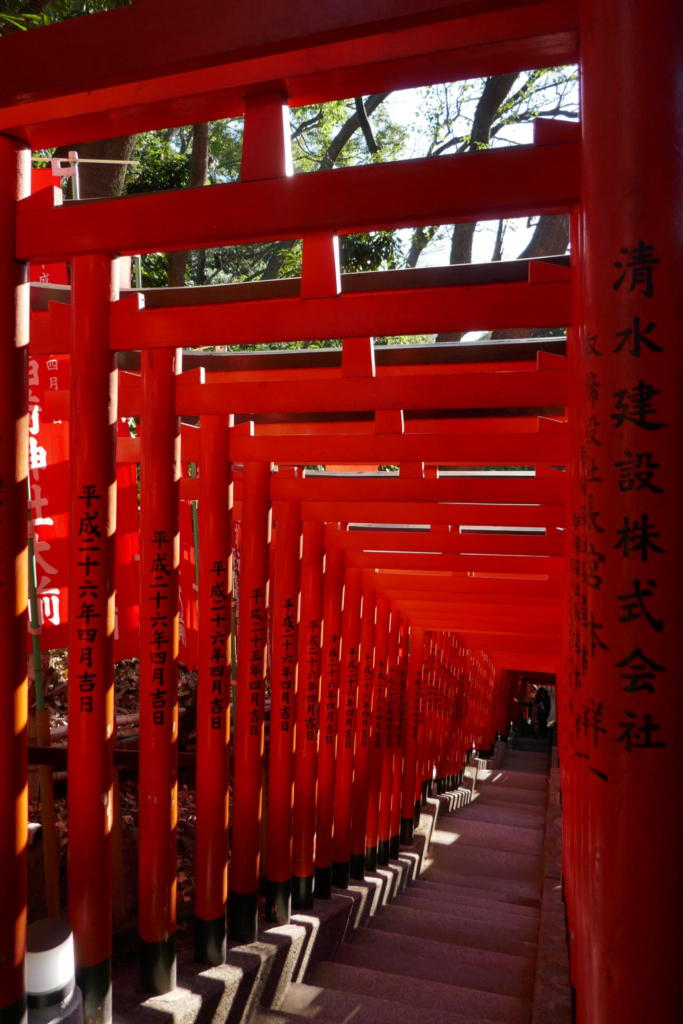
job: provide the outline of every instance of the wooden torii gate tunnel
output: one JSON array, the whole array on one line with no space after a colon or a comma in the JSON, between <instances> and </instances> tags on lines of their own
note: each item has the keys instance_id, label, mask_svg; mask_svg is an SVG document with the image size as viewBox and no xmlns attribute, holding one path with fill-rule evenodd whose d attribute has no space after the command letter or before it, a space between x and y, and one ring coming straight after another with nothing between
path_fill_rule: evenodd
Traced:
<instances>
[{"instance_id":1,"label":"wooden torii gate tunnel","mask_svg":"<svg viewBox=\"0 0 683 1024\"><path fill-rule=\"evenodd\" d=\"M174 985L176 901L178 515L180 498L198 500L200 541L196 789L196 952L204 963L221 963L226 939L254 940L260 887L275 923L387 859L412 838L414 815L435 767L439 787L453 786L471 749L488 750L508 727L520 672L556 677L564 824L564 889L579 1024L674 1019L680 939L681 815L675 812L676 742L680 729L681 545L681 238L683 17L673 0L637 5L615 0L350 0L307 5L265 0L258 6L143 0L120 10L4 38L0 51L0 1022L23 1022L27 881L27 363L29 354L70 355L70 389L54 394L44 414L70 423L70 566L68 794L69 812L68 906L88 1021L107 1022L111 1015L114 551L117 463L141 464L140 573L139 927L143 986L159 993ZM290 176L286 106L571 62L581 67L582 123L538 121L533 146ZM54 188L29 194L30 150L242 114L245 119L241 180L235 184L65 205ZM344 233L545 213L571 214L571 258L339 276L336 239ZM120 256L290 238L304 239L301 279L150 294L120 287ZM567 339L373 349L373 336L530 327L567 329ZM343 349L323 353L181 355L191 348L343 337ZM236 706L230 727L232 536L239 556ZM30 263L69 263L71 288L60 293L26 284ZM116 438L119 416L139 417L140 438ZM267 680L269 699L267 773L262 773ZM234 824L228 851L228 787ZM268 810L262 844L264 777Z\"/></svg>"}]
</instances>

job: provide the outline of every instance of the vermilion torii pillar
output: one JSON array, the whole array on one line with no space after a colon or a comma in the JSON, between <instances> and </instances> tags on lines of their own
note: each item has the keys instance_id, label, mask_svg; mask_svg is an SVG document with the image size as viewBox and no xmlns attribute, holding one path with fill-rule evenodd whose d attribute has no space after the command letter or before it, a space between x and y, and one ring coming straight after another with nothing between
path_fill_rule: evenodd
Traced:
<instances>
[{"instance_id":1,"label":"vermilion torii pillar","mask_svg":"<svg viewBox=\"0 0 683 1024\"><path fill-rule=\"evenodd\" d=\"M228 459L228 418L224 416L205 416L200 423L199 662L197 708L196 827L195 866L195 959L201 963L220 964L225 960L226 936L228 827L228 747L230 732L230 647L232 608L231 510L232 506L231 468Z\"/></svg>"},{"instance_id":2,"label":"vermilion torii pillar","mask_svg":"<svg viewBox=\"0 0 683 1024\"><path fill-rule=\"evenodd\" d=\"M368 790L370 777L371 735L373 704L376 597L373 587L366 584L363 588L360 643L359 680L357 704L356 744L354 762L350 874L352 878L364 879Z\"/></svg>"},{"instance_id":3,"label":"vermilion torii pillar","mask_svg":"<svg viewBox=\"0 0 683 1024\"><path fill-rule=\"evenodd\" d=\"M628 1024L645 1019L673 1020L679 1012L683 834L683 819L676 810L682 700L680 664L683 607L680 584L683 544L680 471L683 460L681 418L683 292L681 288L683 199L683 114L681 103L683 20L679 3L661 0L645 5L585 0L581 5L582 164L583 193L580 248L583 313L573 364L581 404L574 413L581 436L575 452L573 522L579 544L572 579L579 587L571 602L577 641L571 675L573 722L580 756L574 769L583 791L582 842L590 869L575 887L571 919L586 921L576 936L578 1020L583 1024Z\"/></svg>"},{"instance_id":4,"label":"vermilion torii pillar","mask_svg":"<svg viewBox=\"0 0 683 1024\"><path fill-rule=\"evenodd\" d=\"M398 659L399 653L399 617L397 612L391 610L389 605L388 635L385 648L377 647L378 671L381 671L381 656L386 650L385 669L385 700L381 723L381 742L380 793L377 859L380 865L387 865L391 856L392 820L392 804L396 802L393 795L394 787L394 776L400 779L400 764L397 760L399 704L400 684ZM380 599L378 603L378 619L380 623L385 616ZM398 825L396 831L396 846L398 843Z\"/></svg>"},{"instance_id":5,"label":"vermilion torii pillar","mask_svg":"<svg viewBox=\"0 0 683 1024\"><path fill-rule=\"evenodd\" d=\"M230 938L246 943L255 940L257 932L261 813L262 809L262 759L264 736L265 665L268 601L268 553L270 534L270 506L269 502L270 464L266 462L249 462L244 466L241 535L237 664L237 691L234 738L233 824L228 923Z\"/></svg>"},{"instance_id":6,"label":"vermilion torii pillar","mask_svg":"<svg viewBox=\"0 0 683 1024\"><path fill-rule=\"evenodd\" d=\"M138 864L139 926L141 943L140 980L144 991L163 993L175 987L177 768L177 668L178 640L180 421L175 412L175 378L181 367L182 353L178 350L144 351L142 358L143 379L141 485L140 757L139 860Z\"/></svg>"},{"instance_id":7,"label":"vermilion torii pillar","mask_svg":"<svg viewBox=\"0 0 683 1024\"><path fill-rule=\"evenodd\" d=\"M403 735L403 752L404 760L401 802L401 842L408 844L412 842L416 810L420 697L426 648L424 627L411 627L410 633L405 712Z\"/></svg>"},{"instance_id":8,"label":"vermilion torii pillar","mask_svg":"<svg viewBox=\"0 0 683 1024\"><path fill-rule=\"evenodd\" d=\"M265 879L266 913L267 920L280 924L289 923L291 909L293 780L293 756L296 714L295 686L297 669L300 550L301 525L299 504L291 501L278 501L273 503L273 515L276 526L271 612L271 691L268 762L268 804Z\"/></svg>"},{"instance_id":9,"label":"vermilion torii pillar","mask_svg":"<svg viewBox=\"0 0 683 1024\"><path fill-rule=\"evenodd\" d=\"M333 852L332 836L334 799L335 764L340 676L340 649L342 622L342 601L344 574L344 552L337 549L328 549L325 555L325 568L323 584L323 624L321 662L321 701L316 823L315 898L330 898L332 894L332 874Z\"/></svg>"},{"instance_id":10,"label":"vermilion torii pillar","mask_svg":"<svg viewBox=\"0 0 683 1024\"><path fill-rule=\"evenodd\" d=\"M309 909L313 907L317 768L320 699L323 542L324 528L322 522L304 522L302 542L300 617L297 693L293 823L292 902L295 909Z\"/></svg>"},{"instance_id":11,"label":"vermilion torii pillar","mask_svg":"<svg viewBox=\"0 0 683 1024\"><path fill-rule=\"evenodd\" d=\"M334 797L332 882L343 889L348 886L350 867L353 761L356 732L356 715L359 668L360 621L362 588L362 570L355 568L347 568L345 574L342 625L342 635Z\"/></svg>"},{"instance_id":12,"label":"vermilion torii pillar","mask_svg":"<svg viewBox=\"0 0 683 1024\"><path fill-rule=\"evenodd\" d=\"M26 657L27 562L26 517L27 477L27 363L29 315L29 295L26 267L14 259L15 218L16 202L30 191L30 151L12 139L0 136L0 234L4 247L0 260L0 657L3 668L0 683L0 803L5 815L0 834L0 871L3 881L0 891L0 1023L21 1024L25 1021L24 968L27 913L27 832L28 808L27 759L27 723L28 719Z\"/></svg>"},{"instance_id":13,"label":"vermilion torii pillar","mask_svg":"<svg viewBox=\"0 0 683 1024\"><path fill-rule=\"evenodd\" d=\"M368 780L368 799L367 806L365 864L367 870L376 871L379 851L379 826L380 806L382 798L386 804L390 795L390 771L385 779L385 791L382 795L382 772L384 757L384 746L387 738L385 728L387 712L387 660L389 640L390 616L389 600L378 595L375 634L374 689L370 743L370 764ZM383 849L383 864L388 863L388 841Z\"/></svg>"},{"instance_id":14,"label":"vermilion torii pillar","mask_svg":"<svg viewBox=\"0 0 683 1024\"><path fill-rule=\"evenodd\" d=\"M72 325L70 446L70 533L69 592L73 602L69 625L69 733L68 760L69 822L68 906L75 939L78 983L83 991L86 1023L97 1024L111 1020L111 979L112 865L111 834L113 807L112 756L114 716L114 681L113 674L115 485L115 457L117 406L117 371L107 343L111 301L117 297L117 264L107 256L82 256L72 261Z\"/></svg>"},{"instance_id":15,"label":"vermilion torii pillar","mask_svg":"<svg viewBox=\"0 0 683 1024\"><path fill-rule=\"evenodd\" d=\"M402 828L402 808L403 774L405 770L406 760L404 754L407 714L408 672L409 653L408 649L409 629L407 621L401 617L399 624L396 675L396 723L394 737L393 779L391 803L391 819L390 858L398 859Z\"/></svg>"}]
</instances>

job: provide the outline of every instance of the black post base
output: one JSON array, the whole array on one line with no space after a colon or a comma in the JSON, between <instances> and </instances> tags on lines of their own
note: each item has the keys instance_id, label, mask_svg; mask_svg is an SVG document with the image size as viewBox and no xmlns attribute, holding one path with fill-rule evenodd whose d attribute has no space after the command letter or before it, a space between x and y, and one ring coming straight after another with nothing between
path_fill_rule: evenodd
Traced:
<instances>
[{"instance_id":1,"label":"black post base","mask_svg":"<svg viewBox=\"0 0 683 1024\"><path fill-rule=\"evenodd\" d=\"M265 915L266 921L280 925L288 924L291 916L291 880L275 882L266 879L264 883L265 909Z\"/></svg>"},{"instance_id":2,"label":"black post base","mask_svg":"<svg viewBox=\"0 0 683 1024\"><path fill-rule=\"evenodd\" d=\"M421 801L417 800L414 807L414 826L416 829L419 825L420 821L421 805Z\"/></svg>"},{"instance_id":3,"label":"black post base","mask_svg":"<svg viewBox=\"0 0 683 1024\"><path fill-rule=\"evenodd\" d=\"M377 865L384 866L388 865L391 856L390 845L390 839L385 840L380 840L377 849Z\"/></svg>"},{"instance_id":4,"label":"black post base","mask_svg":"<svg viewBox=\"0 0 683 1024\"><path fill-rule=\"evenodd\" d=\"M372 872L376 871L378 864L378 849L376 845L372 847L367 847L365 853L365 866L366 870Z\"/></svg>"},{"instance_id":5,"label":"black post base","mask_svg":"<svg viewBox=\"0 0 683 1024\"><path fill-rule=\"evenodd\" d=\"M332 867L332 886L339 888L347 888L349 883L350 871L350 866L348 861L343 862L333 862Z\"/></svg>"},{"instance_id":6,"label":"black post base","mask_svg":"<svg viewBox=\"0 0 683 1024\"><path fill-rule=\"evenodd\" d=\"M292 904L294 909L301 910L312 909L314 905L314 875L302 877L293 876L292 881Z\"/></svg>"},{"instance_id":7,"label":"black post base","mask_svg":"<svg viewBox=\"0 0 683 1024\"><path fill-rule=\"evenodd\" d=\"M318 899L330 899L332 895L332 867L315 868L315 897Z\"/></svg>"},{"instance_id":8,"label":"black post base","mask_svg":"<svg viewBox=\"0 0 683 1024\"><path fill-rule=\"evenodd\" d=\"M246 894L230 892L228 900L228 930L229 938L233 941L247 943L255 941L257 937L258 927L258 896L257 892Z\"/></svg>"},{"instance_id":9,"label":"black post base","mask_svg":"<svg viewBox=\"0 0 683 1024\"><path fill-rule=\"evenodd\" d=\"M364 854L352 854L350 860L350 877L355 880L364 881L365 859Z\"/></svg>"},{"instance_id":10,"label":"black post base","mask_svg":"<svg viewBox=\"0 0 683 1024\"><path fill-rule=\"evenodd\" d=\"M391 860L397 860L399 856L400 848L400 835L395 835L390 838L389 843L389 856Z\"/></svg>"},{"instance_id":11,"label":"black post base","mask_svg":"<svg viewBox=\"0 0 683 1024\"><path fill-rule=\"evenodd\" d=\"M162 995L176 987L176 967L175 934L167 939L154 942L140 941L140 984L143 991ZM82 985L80 981L77 974L78 985ZM86 1013L85 1020L90 1019Z\"/></svg>"},{"instance_id":12,"label":"black post base","mask_svg":"<svg viewBox=\"0 0 683 1024\"><path fill-rule=\"evenodd\" d=\"M225 913L218 918L207 920L194 916L194 958L196 962L213 966L217 966L225 963L227 930L226 918Z\"/></svg>"},{"instance_id":13,"label":"black post base","mask_svg":"<svg viewBox=\"0 0 683 1024\"><path fill-rule=\"evenodd\" d=\"M401 817L400 838L400 842L404 845L411 845L413 841L414 823L414 818L407 818Z\"/></svg>"},{"instance_id":14,"label":"black post base","mask_svg":"<svg viewBox=\"0 0 683 1024\"><path fill-rule=\"evenodd\" d=\"M422 795L421 804L425 804L430 794L430 780L425 780L422 784Z\"/></svg>"},{"instance_id":15,"label":"black post base","mask_svg":"<svg viewBox=\"0 0 683 1024\"><path fill-rule=\"evenodd\" d=\"M0 1007L0 1024L26 1024L27 1020L27 1007L25 998L22 997L14 1003L8 1006Z\"/></svg>"}]
</instances>

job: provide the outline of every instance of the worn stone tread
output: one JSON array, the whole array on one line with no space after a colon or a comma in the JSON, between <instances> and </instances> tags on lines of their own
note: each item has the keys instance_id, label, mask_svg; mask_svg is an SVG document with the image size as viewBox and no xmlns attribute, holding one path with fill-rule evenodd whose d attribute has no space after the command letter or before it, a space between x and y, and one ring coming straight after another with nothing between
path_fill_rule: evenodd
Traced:
<instances>
[{"instance_id":1,"label":"worn stone tread","mask_svg":"<svg viewBox=\"0 0 683 1024\"><path fill-rule=\"evenodd\" d=\"M458 1013L467 1012L475 1019L486 1018L511 1024L527 1024L529 1012L528 1001L516 997L412 977L407 985L403 975L334 963L325 963L317 966L313 972L309 983L406 1003L422 1009L423 1013L432 1014L457 1006Z\"/></svg>"},{"instance_id":2,"label":"worn stone tread","mask_svg":"<svg viewBox=\"0 0 683 1024\"><path fill-rule=\"evenodd\" d=\"M424 1008L396 1001L335 989L327 989L317 986L293 985L282 1009L291 1014L298 1014L293 1019L297 1021L325 1021L331 1024L425 1024L426 1016ZM456 1012L450 1003L448 1009L440 1009L437 1017L431 1012L426 1018L441 1024L473 1024L471 1014ZM494 1024L490 1018L477 1017L477 1024Z\"/></svg>"}]
</instances>

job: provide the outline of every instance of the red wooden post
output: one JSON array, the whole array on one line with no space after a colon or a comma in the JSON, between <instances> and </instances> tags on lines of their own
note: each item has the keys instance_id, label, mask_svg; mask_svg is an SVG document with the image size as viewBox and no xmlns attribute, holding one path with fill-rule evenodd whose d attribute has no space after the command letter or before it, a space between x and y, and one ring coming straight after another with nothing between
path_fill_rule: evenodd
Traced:
<instances>
[{"instance_id":1,"label":"red wooden post","mask_svg":"<svg viewBox=\"0 0 683 1024\"><path fill-rule=\"evenodd\" d=\"M323 586L323 621L321 663L321 706L320 739L318 757L318 783L316 816L315 898L331 898L333 849L332 841L335 771L335 749L337 736L338 702L340 682L340 646L342 622L342 602L344 571L344 553L339 549L326 550Z\"/></svg>"},{"instance_id":2,"label":"red wooden post","mask_svg":"<svg viewBox=\"0 0 683 1024\"><path fill-rule=\"evenodd\" d=\"M230 669L232 569L231 544L232 524L231 520L232 500L231 467L228 458L228 421L226 416L205 416L200 421L199 528L199 666L197 704L197 738L195 864L195 958L199 963L219 964L225 961L226 939L228 822L228 755L230 731Z\"/></svg>"},{"instance_id":3,"label":"red wooden post","mask_svg":"<svg viewBox=\"0 0 683 1024\"><path fill-rule=\"evenodd\" d=\"M406 696L405 722L403 736L404 767L401 806L401 843L412 844L416 813L419 813L419 805L416 809L418 741L419 733L419 715L425 645L425 628L412 626L410 630L410 641Z\"/></svg>"},{"instance_id":4,"label":"red wooden post","mask_svg":"<svg viewBox=\"0 0 683 1024\"><path fill-rule=\"evenodd\" d=\"M366 584L363 588L360 642L359 679L357 706L357 733L353 780L351 849L350 868L351 878L364 879L369 778L370 774L371 732L373 708L375 629L376 609L376 597L374 588Z\"/></svg>"},{"instance_id":5,"label":"red wooden post","mask_svg":"<svg viewBox=\"0 0 683 1024\"><path fill-rule=\"evenodd\" d=\"M450 779L450 760L452 745L450 733L453 692L453 681L451 673L450 656L452 641L452 633L446 631L444 638L442 661L442 678L441 719L439 745L439 762L437 776L439 791L446 791L451 788Z\"/></svg>"},{"instance_id":6,"label":"red wooden post","mask_svg":"<svg viewBox=\"0 0 683 1024\"><path fill-rule=\"evenodd\" d=\"M389 638L390 612L388 599L378 595L375 635L375 664L372 724L370 740L370 758L368 780L365 863L366 870L375 871L378 863L379 847L379 822L381 795L382 770L386 740L387 700L387 661ZM383 852L385 865L388 861L388 841ZM388 786L384 802L391 793Z\"/></svg>"},{"instance_id":7,"label":"red wooden post","mask_svg":"<svg viewBox=\"0 0 683 1024\"><path fill-rule=\"evenodd\" d=\"M445 633L442 659L442 679L440 717L439 748L439 757L437 777L440 781L442 791L451 788L448 782L449 770L450 743L449 738L450 712L452 701L452 678L448 661L452 639L452 633Z\"/></svg>"},{"instance_id":8,"label":"red wooden post","mask_svg":"<svg viewBox=\"0 0 683 1024\"><path fill-rule=\"evenodd\" d=\"M245 98L244 132L240 181L255 181L286 176L292 173L289 110L284 92L274 90L270 92L256 93Z\"/></svg>"},{"instance_id":9,"label":"red wooden post","mask_svg":"<svg viewBox=\"0 0 683 1024\"><path fill-rule=\"evenodd\" d=\"M402 804L403 778L406 762L404 754L408 683L408 653L409 628L406 619L400 619L398 641L397 676L397 708L395 738L391 815L390 857L394 859L398 858L402 826Z\"/></svg>"},{"instance_id":10,"label":"red wooden post","mask_svg":"<svg viewBox=\"0 0 683 1024\"><path fill-rule=\"evenodd\" d=\"M295 761L293 856L292 885L293 906L299 910L313 907L318 735L320 704L322 586L324 523L317 521L303 523L298 683Z\"/></svg>"},{"instance_id":11,"label":"red wooden post","mask_svg":"<svg viewBox=\"0 0 683 1024\"><path fill-rule=\"evenodd\" d=\"M441 731L443 672L442 658L443 654L443 632L439 631L435 634L435 658L431 698L431 709L427 723L428 733L426 766L427 772L428 792L430 796L433 779L436 779L437 790L439 783L439 758ZM436 776L433 775L436 769Z\"/></svg>"},{"instance_id":12,"label":"red wooden post","mask_svg":"<svg viewBox=\"0 0 683 1024\"><path fill-rule=\"evenodd\" d=\"M73 927L78 968L77 979L83 991L86 1020L95 1022L111 1020L111 836L112 802L113 683L115 476L117 381L114 358L107 345L111 302L117 295L117 266L109 257L95 256L76 258L72 264L72 325L70 443L71 458L70 493L71 504L69 593L74 597L69 626L69 663L72 667L69 690L69 736L68 759L69 787L69 916Z\"/></svg>"},{"instance_id":13,"label":"red wooden post","mask_svg":"<svg viewBox=\"0 0 683 1024\"><path fill-rule=\"evenodd\" d=\"M355 568L347 568L345 574L342 625L341 659L334 802L332 881L334 885L344 888L348 886L350 868L353 761L356 730L356 708L359 677L359 653L362 582L362 570Z\"/></svg>"},{"instance_id":14,"label":"red wooden post","mask_svg":"<svg viewBox=\"0 0 683 1024\"><path fill-rule=\"evenodd\" d=\"M437 636L433 631L426 634L425 655L419 691L418 714L418 739L417 758L418 764L416 784L416 804L423 804L428 796L429 786L429 781L427 777L430 741L431 721L433 706L433 693L436 664ZM419 825L419 807L416 807L415 825Z\"/></svg>"},{"instance_id":15,"label":"red wooden post","mask_svg":"<svg viewBox=\"0 0 683 1024\"><path fill-rule=\"evenodd\" d=\"M296 713L295 696L298 638L299 567L301 526L299 504L288 501L273 502L273 516L275 524L273 589L272 593L271 692L269 727L267 831L265 876L266 882L266 916L269 921L284 924L289 922L291 910L292 849L294 764L293 759Z\"/></svg>"},{"instance_id":16,"label":"red wooden post","mask_svg":"<svg viewBox=\"0 0 683 1024\"><path fill-rule=\"evenodd\" d=\"M139 836L139 928L141 943L140 977L143 990L161 994L175 987L177 767L177 700L180 422L175 411L175 377L181 371L182 354L177 350L150 350L142 353L141 493L141 592Z\"/></svg>"},{"instance_id":17,"label":"red wooden post","mask_svg":"<svg viewBox=\"0 0 683 1024\"><path fill-rule=\"evenodd\" d=\"M577 1018L581 1024L675 1018L679 1007L683 821L671 808L677 793L679 727L683 710L680 663L683 616L679 582L683 556L680 470L683 454L680 408L682 293L680 285L683 146L680 99L683 28L680 6L663 0L645 6L606 0L602 4L581 3L582 142L581 328L571 360L577 386L576 421L585 428L574 450L573 524L579 550L578 600L572 595L573 630L579 633L571 683L573 720L563 726L575 729L584 861L591 868L578 878L574 898L579 901L584 925L575 942L580 961Z\"/></svg>"},{"instance_id":18,"label":"red wooden post","mask_svg":"<svg viewBox=\"0 0 683 1024\"><path fill-rule=\"evenodd\" d=\"M448 776L448 789L456 789L460 781L458 776L460 768L459 757L459 711L460 707L459 694L460 683L458 673L457 650L457 637L452 633L449 654L449 669L451 676L451 695L449 711L448 738L449 749Z\"/></svg>"},{"instance_id":19,"label":"red wooden post","mask_svg":"<svg viewBox=\"0 0 683 1024\"><path fill-rule=\"evenodd\" d=\"M268 567L270 467L267 463L246 463L244 471L242 540L237 663L237 694L234 738L235 772L233 791L233 861L229 899L229 935L237 941L254 941L257 931L260 827L262 808L262 759L264 735L265 665ZM291 173L291 150L288 109L284 92L274 91L246 96L241 169L241 182L254 181L283 177Z\"/></svg>"},{"instance_id":20,"label":"red wooden post","mask_svg":"<svg viewBox=\"0 0 683 1024\"><path fill-rule=\"evenodd\" d=\"M26 1018L24 987L24 965L27 913L27 883L26 866L28 806L27 764L27 660L26 656L27 562L26 533L27 457L27 356L29 317L29 295L26 266L16 261L14 254L16 202L30 191L30 151L15 140L0 136L0 237L5 245L0 262L0 495L0 656L2 667L0 686L0 802L4 815L0 836L0 951L0 1023L21 1024Z\"/></svg>"},{"instance_id":21,"label":"red wooden post","mask_svg":"<svg viewBox=\"0 0 683 1024\"><path fill-rule=\"evenodd\" d=\"M234 765L232 854L229 901L229 934L232 939L243 942L254 941L257 933L260 833L262 802L262 769L265 681L264 677L268 599L268 554L270 527L269 497L270 467L269 463L249 462L244 466L243 481L239 599L239 625L237 659L237 692L234 734Z\"/></svg>"},{"instance_id":22,"label":"red wooden post","mask_svg":"<svg viewBox=\"0 0 683 1024\"><path fill-rule=\"evenodd\" d=\"M382 655L386 652L385 663L385 687L386 693L381 725L380 770L380 792L377 859L380 865L386 865L390 858L392 795L394 780L394 771L400 778L400 768L395 764L398 726L400 682L398 660L399 634L399 616L388 606L385 614L380 598L378 604L378 642L377 655L378 673L380 669ZM380 624L384 619L387 614L386 647L380 631Z\"/></svg>"}]
</instances>

